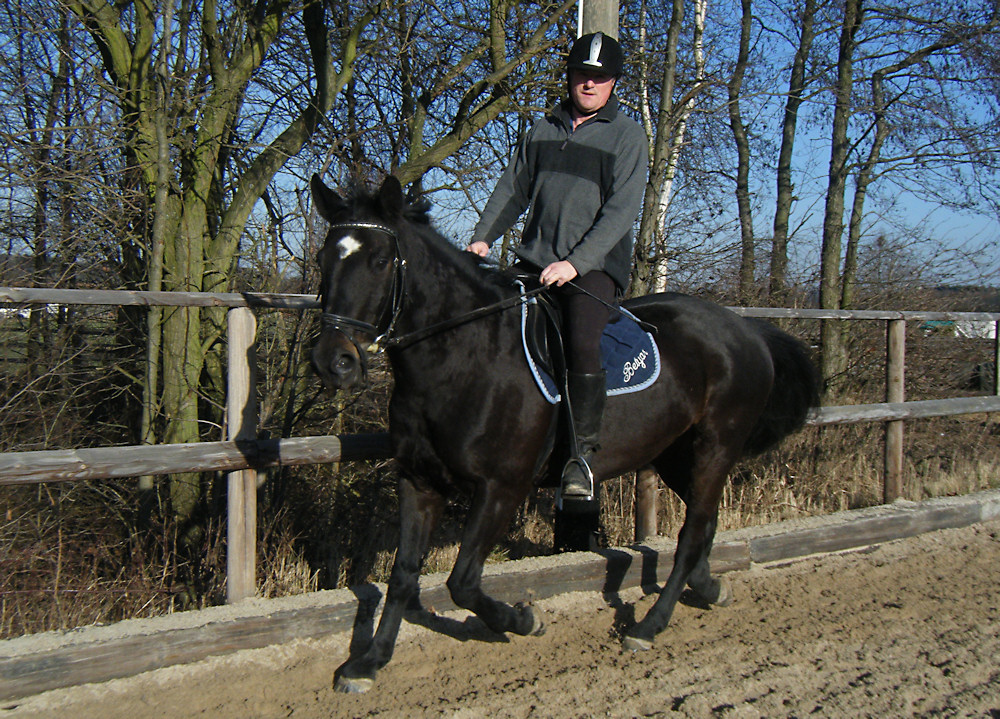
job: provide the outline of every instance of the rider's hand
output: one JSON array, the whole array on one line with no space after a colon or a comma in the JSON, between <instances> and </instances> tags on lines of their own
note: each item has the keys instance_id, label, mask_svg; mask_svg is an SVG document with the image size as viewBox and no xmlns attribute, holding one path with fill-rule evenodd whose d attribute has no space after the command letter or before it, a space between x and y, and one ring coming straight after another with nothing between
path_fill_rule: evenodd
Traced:
<instances>
[{"instance_id":1,"label":"rider's hand","mask_svg":"<svg viewBox=\"0 0 1000 719\"><path fill-rule=\"evenodd\" d=\"M560 287L567 282L573 280L578 274L574 266L568 261L563 260L552 263L542 270L540 277L542 284L548 286L554 284Z\"/></svg>"},{"instance_id":2,"label":"rider's hand","mask_svg":"<svg viewBox=\"0 0 1000 719\"><path fill-rule=\"evenodd\" d=\"M466 251L471 252L481 257L485 257L489 254L490 248L488 244L482 241L477 241L470 244L466 247Z\"/></svg>"}]
</instances>

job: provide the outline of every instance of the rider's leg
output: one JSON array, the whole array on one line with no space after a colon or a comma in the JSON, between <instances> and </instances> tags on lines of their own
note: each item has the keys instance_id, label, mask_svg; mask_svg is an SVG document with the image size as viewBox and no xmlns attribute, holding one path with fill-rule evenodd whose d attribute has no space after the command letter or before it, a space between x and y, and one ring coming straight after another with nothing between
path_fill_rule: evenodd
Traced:
<instances>
[{"instance_id":1,"label":"rider's leg","mask_svg":"<svg viewBox=\"0 0 1000 719\"><path fill-rule=\"evenodd\" d=\"M606 399L605 380L600 351L600 339L611 312L608 306L614 302L616 289L613 280L603 272L595 271L575 280L576 288L566 286L562 298L562 303L567 332L567 357L568 375L566 385L574 435L571 439L570 458L563 471L561 495L564 500L569 500L583 509L596 498L590 461L599 447L599 434Z\"/></svg>"}]
</instances>

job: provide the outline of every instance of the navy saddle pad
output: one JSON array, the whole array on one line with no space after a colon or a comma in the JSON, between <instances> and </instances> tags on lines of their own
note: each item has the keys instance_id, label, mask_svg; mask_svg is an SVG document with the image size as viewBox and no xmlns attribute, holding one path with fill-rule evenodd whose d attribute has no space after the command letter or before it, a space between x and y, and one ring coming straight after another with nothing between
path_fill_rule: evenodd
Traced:
<instances>
[{"instance_id":1,"label":"navy saddle pad","mask_svg":"<svg viewBox=\"0 0 1000 719\"><path fill-rule=\"evenodd\" d=\"M609 396L641 391L654 383L660 374L660 357L658 348L651 334L642 329L634 315L621 308L605 328L601 341L602 362L607 378L607 392ZM530 351L527 335L529 305L537 303L533 297L521 305L522 343L526 358L537 385L548 403L556 404L561 400L560 388L549 372L535 361Z\"/></svg>"}]
</instances>

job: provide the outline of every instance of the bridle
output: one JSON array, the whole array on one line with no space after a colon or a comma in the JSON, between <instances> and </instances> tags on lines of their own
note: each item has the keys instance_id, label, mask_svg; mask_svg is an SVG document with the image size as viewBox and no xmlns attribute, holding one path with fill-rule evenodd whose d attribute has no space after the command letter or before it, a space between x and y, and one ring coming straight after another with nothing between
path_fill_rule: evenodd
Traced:
<instances>
[{"instance_id":1,"label":"bridle","mask_svg":"<svg viewBox=\"0 0 1000 719\"><path fill-rule=\"evenodd\" d=\"M539 287L403 335L394 335L394 330L403 305L407 264L402 255L398 235L393 228L379 223L358 221L331 224L328 229L366 229L380 231L390 236L395 244L394 270L389 307L380 313L380 317L388 316L388 321L383 328L368 322L330 312L321 312L321 324L323 328L337 331L351 342L362 361L363 375L368 375L364 358L368 352L380 352L389 347L404 347L450 328L455 327L481 317L525 302L531 297L549 288ZM346 330L359 330L376 337L367 348L362 347L352 332Z\"/></svg>"},{"instance_id":2,"label":"bridle","mask_svg":"<svg viewBox=\"0 0 1000 719\"><path fill-rule=\"evenodd\" d=\"M395 246L395 254L393 260L393 277L389 298L390 306L379 313L380 318L389 317L384 328L368 322L330 312L321 312L321 324L323 328L335 330L348 339L354 346L360 358L364 358L366 353L352 332L345 331L349 329L360 330L375 337L369 346L377 351L390 337L401 311L405 292L405 276L407 264L401 253L398 235L392 227L378 223L361 221L330 224L328 229L364 229L380 231L386 234L392 239ZM366 367L363 372L367 374Z\"/></svg>"}]
</instances>

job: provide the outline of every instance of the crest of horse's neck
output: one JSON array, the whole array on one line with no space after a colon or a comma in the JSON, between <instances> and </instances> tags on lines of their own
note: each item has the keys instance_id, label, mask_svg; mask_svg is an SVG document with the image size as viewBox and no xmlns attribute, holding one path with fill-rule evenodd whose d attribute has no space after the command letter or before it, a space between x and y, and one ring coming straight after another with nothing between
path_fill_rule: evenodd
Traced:
<instances>
[{"instance_id":1,"label":"crest of horse's neck","mask_svg":"<svg viewBox=\"0 0 1000 719\"><path fill-rule=\"evenodd\" d=\"M481 277L459 265L458 259L442 252L440 248L427 246L416 252L408 270L407 282L424 298L423 309L438 316L436 322L497 302L505 297L502 290L485 276Z\"/></svg>"}]
</instances>

